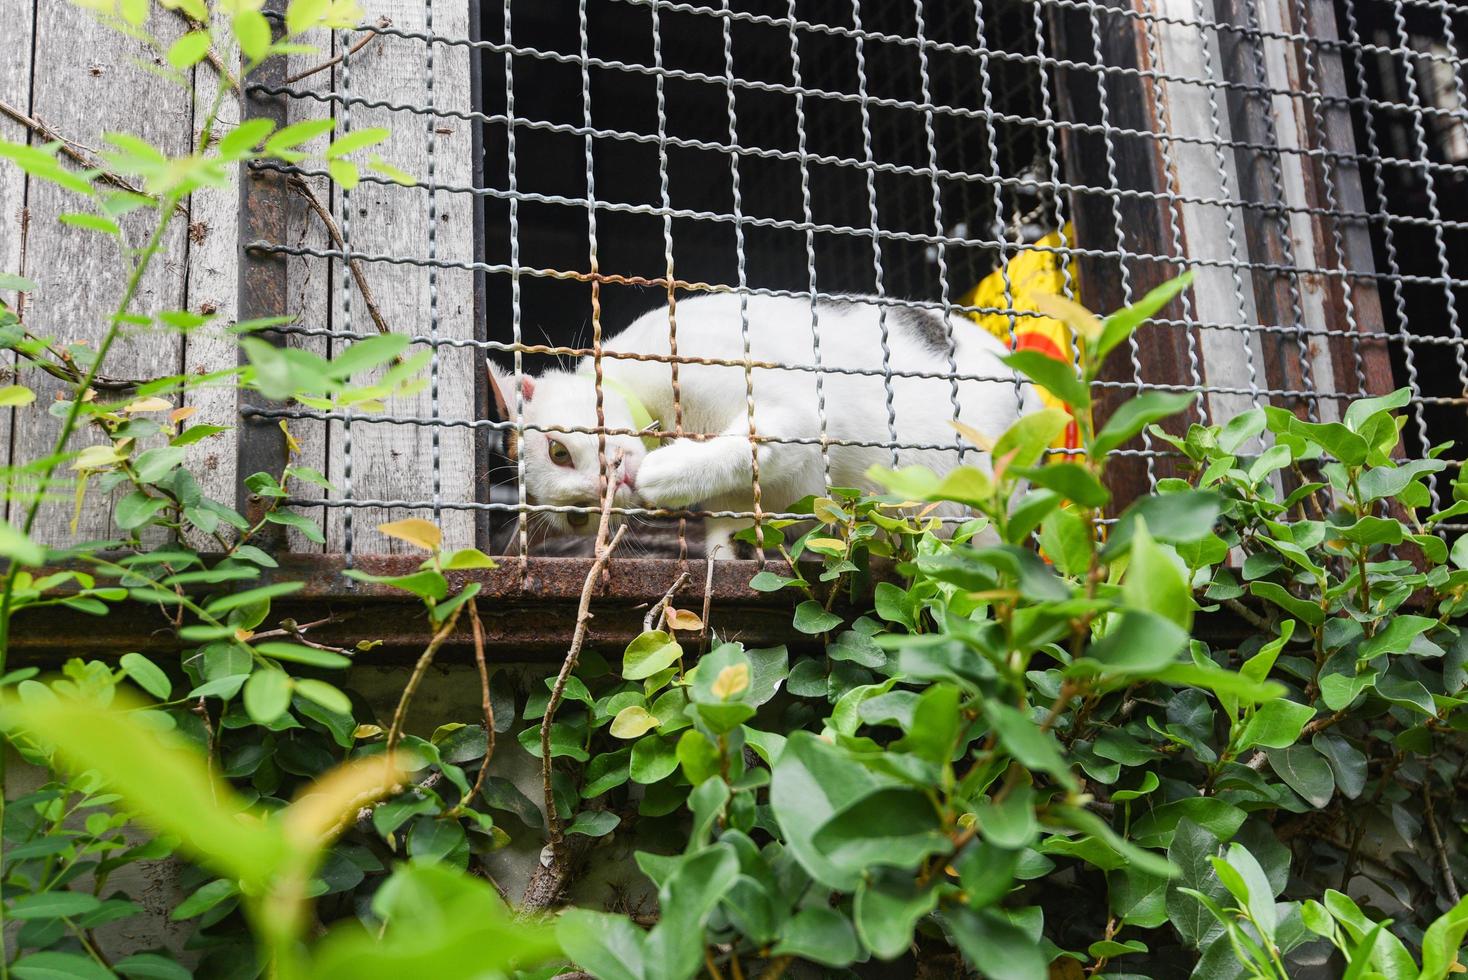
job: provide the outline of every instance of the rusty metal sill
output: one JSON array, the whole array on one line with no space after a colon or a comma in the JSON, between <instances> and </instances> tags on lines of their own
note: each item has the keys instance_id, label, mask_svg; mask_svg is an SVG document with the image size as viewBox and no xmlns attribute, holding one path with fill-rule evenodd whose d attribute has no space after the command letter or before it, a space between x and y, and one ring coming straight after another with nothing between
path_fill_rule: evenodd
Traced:
<instances>
[{"instance_id":1,"label":"rusty metal sill","mask_svg":"<svg viewBox=\"0 0 1468 980\"><path fill-rule=\"evenodd\" d=\"M685 571L689 580L673 594L675 606L702 611L706 582L711 603L711 624L717 635L753 646L785 644L794 652L819 651L820 640L792 629L792 611L803 596L792 589L768 594L748 588L750 579L761 570L789 576L788 563L745 560L716 560L711 580L704 560L629 559L611 562L593 591L587 646L613 655L642 630L645 613ZM286 555L261 581L305 581L303 591L274 601L271 618L260 629L275 628L285 619L303 623L331 620L308 631L311 640L348 649L363 641L382 643L357 657L362 665L407 664L423 650L433 633L422 605L415 597L386 585L355 582L342 575L347 566L342 555ZM450 573L453 592L474 581L481 584L478 603L489 659L498 662L560 662L574 632L580 595L592 563L588 558L531 558L523 565L511 557L497 569ZM53 665L73 656L113 658L129 651L164 653L185 648L160 608L127 602L116 606L107 617L94 617L61 607L49 607L18 614L12 632L10 666ZM1193 635L1215 646L1231 647L1259 631L1237 615L1223 611L1198 616ZM354 566L373 575L396 576L416 571L422 559L407 555L357 556ZM472 656L473 642L466 616L439 652L441 662L463 662ZM874 581L897 579L890 565L880 564L871 569ZM838 601L837 612L865 611Z\"/></svg>"},{"instance_id":2,"label":"rusty metal sill","mask_svg":"<svg viewBox=\"0 0 1468 980\"><path fill-rule=\"evenodd\" d=\"M689 580L675 592L674 605L701 613L707 584L713 628L722 636L756 646L783 643L797 647L815 645L815 640L791 630L792 609L803 597L791 590L765 594L749 588L749 580L761 570L789 576L788 563L745 560L715 560L711 580L703 560L632 559L612 561L595 585L587 643L593 647L618 648L640 633L645 614L686 571ZM271 618L261 628L270 628L287 618L303 624L330 617L330 622L309 630L313 641L351 648L361 641L382 641L382 645L360 655L361 664L401 663L418 655L433 633L419 599L391 586L354 581L343 576L347 563L342 555L282 555L279 566L250 587L274 581L305 581L303 591L274 600ZM580 596L592 564L589 558L530 558L524 565L509 557L496 569L449 573L451 594L473 581L481 584L478 604L489 657L499 662L560 661L574 631ZM72 656L113 656L130 651L164 652L183 648L161 609L129 602L116 606L106 617L94 617L61 607L47 607L18 614L12 630L10 666L55 663ZM417 572L422 558L409 555L356 556L354 567L373 575L394 576ZM440 653L446 659L471 655L473 643L467 616Z\"/></svg>"}]
</instances>

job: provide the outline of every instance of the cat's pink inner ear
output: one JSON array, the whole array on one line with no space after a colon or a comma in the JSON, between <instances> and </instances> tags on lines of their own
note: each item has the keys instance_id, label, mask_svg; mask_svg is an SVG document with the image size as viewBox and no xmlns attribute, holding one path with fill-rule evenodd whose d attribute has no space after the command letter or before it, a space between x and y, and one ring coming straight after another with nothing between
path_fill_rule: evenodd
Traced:
<instances>
[{"instance_id":1,"label":"cat's pink inner ear","mask_svg":"<svg viewBox=\"0 0 1468 980\"><path fill-rule=\"evenodd\" d=\"M523 400L527 402L532 398L535 385L534 379L527 375L522 374L520 379L521 387L521 393Z\"/></svg>"}]
</instances>

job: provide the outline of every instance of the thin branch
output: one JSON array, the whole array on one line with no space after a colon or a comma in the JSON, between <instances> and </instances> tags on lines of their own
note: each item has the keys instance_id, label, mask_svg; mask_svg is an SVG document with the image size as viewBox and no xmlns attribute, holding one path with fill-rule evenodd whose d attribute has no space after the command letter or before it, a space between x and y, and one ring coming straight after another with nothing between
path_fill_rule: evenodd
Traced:
<instances>
[{"instance_id":1,"label":"thin branch","mask_svg":"<svg viewBox=\"0 0 1468 980\"><path fill-rule=\"evenodd\" d=\"M108 170L100 163L82 151L87 147L64 136L39 119L31 116L0 98L0 113L10 118L47 141L59 144L59 152L87 170L96 171L95 178L128 192L156 201L156 196L148 194L121 176ZM176 213L186 218L190 217L188 209L180 200L175 206Z\"/></svg>"},{"instance_id":2,"label":"thin branch","mask_svg":"<svg viewBox=\"0 0 1468 980\"><path fill-rule=\"evenodd\" d=\"M461 603L455 608L446 622L434 635L417 662L396 707L387 738L385 754L391 755L400 740L408 706L439 648L453 631L465 604Z\"/></svg>"},{"instance_id":3,"label":"thin branch","mask_svg":"<svg viewBox=\"0 0 1468 980\"><path fill-rule=\"evenodd\" d=\"M788 967L794 958L790 955L784 955L772 960L760 976L760 980L780 980L785 974Z\"/></svg>"},{"instance_id":4,"label":"thin branch","mask_svg":"<svg viewBox=\"0 0 1468 980\"><path fill-rule=\"evenodd\" d=\"M1258 629L1271 633L1273 632L1273 625L1266 619L1258 615L1236 599L1226 599L1222 602L1228 609Z\"/></svg>"},{"instance_id":5,"label":"thin branch","mask_svg":"<svg viewBox=\"0 0 1468 980\"><path fill-rule=\"evenodd\" d=\"M373 31L345 52L337 55L323 62L284 79L283 84L293 84L342 62L345 57L354 55L381 36ZM375 22L374 27L379 30L392 26L392 22L390 18L382 16Z\"/></svg>"},{"instance_id":6,"label":"thin branch","mask_svg":"<svg viewBox=\"0 0 1468 980\"><path fill-rule=\"evenodd\" d=\"M477 798L481 790L496 748L495 720L491 694L489 674L485 656L485 648L482 624L477 609L477 600L471 599L468 603L473 635L475 660L479 675L487 744L483 761L470 792L465 797L466 802Z\"/></svg>"},{"instance_id":7,"label":"thin branch","mask_svg":"<svg viewBox=\"0 0 1468 980\"><path fill-rule=\"evenodd\" d=\"M721 546L716 546L712 552L708 552L705 557L706 569L706 575L699 642L699 648L700 656L705 652L709 637L715 557Z\"/></svg>"},{"instance_id":8,"label":"thin branch","mask_svg":"<svg viewBox=\"0 0 1468 980\"><path fill-rule=\"evenodd\" d=\"M1461 898L1451 867L1446 849L1435 814L1435 809L1429 783L1424 779L1422 794L1424 801L1425 820L1438 862L1449 900L1452 905L1457 905Z\"/></svg>"},{"instance_id":9,"label":"thin branch","mask_svg":"<svg viewBox=\"0 0 1468 980\"><path fill-rule=\"evenodd\" d=\"M676 592L684 586L690 579L690 575L686 571L680 573L673 583L661 598L649 610L644 619L644 632L651 631L659 623L661 615L672 600Z\"/></svg>"},{"instance_id":10,"label":"thin branch","mask_svg":"<svg viewBox=\"0 0 1468 980\"><path fill-rule=\"evenodd\" d=\"M582 589L573 638L554 685L540 727L541 768L543 797L550 832L549 845L554 856L562 839L562 826L556 809L552 781L552 760L550 746L550 735L555 715L563 699L566 685L578 662L591 617L590 608L591 597L600 576L627 529L627 525L622 525L608 543L607 537L615 484L609 476L620 463L623 454L619 451L609 465L597 536L597 550Z\"/></svg>"},{"instance_id":11,"label":"thin branch","mask_svg":"<svg viewBox=\"0 0 1468 980\"><path fill-rule=\"evenodd\" d=\"M302 196L324 225L335 248L345 255L348 251L341 229L328 209L323 205L303 178L295 174L287 174L287 184ZM377 303L373 292L368 282L360 259L352 256L347 263L353 279L375 326L381 333L388 334L393 333Z\"/></svg>"}]
</instances>

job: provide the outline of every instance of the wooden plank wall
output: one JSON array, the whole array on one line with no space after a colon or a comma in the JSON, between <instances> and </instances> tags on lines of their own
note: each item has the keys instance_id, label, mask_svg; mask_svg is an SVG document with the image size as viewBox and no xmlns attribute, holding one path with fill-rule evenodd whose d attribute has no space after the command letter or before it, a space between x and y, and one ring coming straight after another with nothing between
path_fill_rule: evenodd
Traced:
<instances>
[{"instance_id":1,"label":"wooden plank wall","mask_svg":"<svg viewBox=\"0 0 1468 980\"><path fill-rule=\"evenodd\" d=\"M469 119L354 104L358 100L466 113L471 109L468 48L383 34L336 69L335 90L351 101L349 127L338 105L338 134L368 127L386 127L393 135L377 149L383 157L421 181L417 188L365 181L347 195L344 228L353 253L467 263L475 257L471 195L425 189L424 183L467 187L471 182L472 123ZM329 477L359 499L426 500L434 496L433 441L438 438L438 494L445 501L474 501L474 442L472 429L354 423L349 434L335 422L329 440ZM369 261L364 264L385 321L394 332L427 336L436 305L439 337L472 339L475 334L472 273L465 269L438 269ZM474 418L476 372L482 371L482 356L473 348L439 347L436 387L392 404L393 415L461 420ZM460 39L470 36L466 0L385 0L369 12L387 16L398 29ZM376 553L409 549L377 533L375 526L411 514L406 511L367 509L352 511L354 550ZM357 290L344 297L337 277L331 296L333 326L363 332L375 329ZM474 512L446 509L436 517L448 541L461 547L474 543ZM346 511L335 507L328 513L327 550L341 550L346 540ZM343 194L338 192L334 212L343 220ZM414 511L411 516L434 518L432 512Z\"/></svg>"},{"instance_id":2,"label":"wooden plank wall","mask_svg":"<svg viewBox=\"0 0 1468 980\"><path fill-rule=\"evenodd\" d=\"M171 154L186 153L220 78L206 62L198 67L199 100L142 67L158 53L102 25L72 3L0 0L0 15L15 39L0 67L0 100L40 120L93 156L109 130L136 132ZM145 313L178 308L218 314L215 324L187 336L145 330L125 338L110 355L104 372L114 378L217 370L235 363L236 345L225 331L238 319L238 187L198 194L168 232L165 257L146 276L134 308ZM97 235L57 223L57 216L76 207L66 192L0 167L0 269L25 272L40 285L24 312L28 329L63 342L97 343L124 276L114 245ZM288 82L290 89L326 97L287 99L288 122L334 115L347 130L341 95L349 71L352 98L469 112L471 105L468 48L380 35L343 64ZM363 182L347 200L323 178L306 178L305 183L350 236L351 249L359 253L469 263L475 258L472 200L468 194ZM435 305L440 337L473 338L475 331L471 271L367 261L364 269L391 330L427 336ZM466 119L354 106L350 127L385 126L393 132L380 154L422 182L470 185L472 124ZM351 428L350 484L355 498L426 499L434 493L432 429L359 423ZM342 262L294 256L282 262L287 309L304 327L372 330L361 296L353 286L350 324L345 314ZM411 417L473 418L478 352L471 348L442 348L437 369L437 387L389 406L392 413ZM48 453L58 424L44 409L64 386L33 371L26 376L39 398L31 408L0 412L0 440L18 461ZM445 38L469 37L468 0L386 0L367 9L410 31L431 31ZM51 542L112 535L111 503L92 487L74 533L72 501L59 499L45 508L36 535ZM438 430L439 494L445 502L476 499L472 431L460 427ZM342 425L294 421L292 431L304 446L296 461L325 473L341 488L347 484L348 458ZM231 503L239 475L234 435L209 439L191 449L189 462L210 495ZM288 198L286 244L324 250L334 247L325 224L302 195ZM226 388L189 393L185 401L199 410L191 421L236 424L236 393ZM322 32L310 40L319 50L290 57L287 78L317 65L363 34ZM366 553L394 550L374 525L407 513L374 511L355 515L356 548ZM292 532L291 550L340 552L346 544L344 510L325 513L328 538L323 548ZM472 545L475 521L471 511L444 510L439 519L451 544ZM168 41L186 29L178 15L158 7L149 28ZM290 341L323 354L341 350L346 340L296 336ZM0 118L0 132L9 139L43 142L19 123ZM227 97L221 127L239 121L240 101ZM147 217L137 216L125 224L135 240ZM292 493L309 498L323 491L302 483ZM236 64L235 52L219 52L227 64ZM73 445L96 440L84 433Z\"/></svg>"}]
</instances>

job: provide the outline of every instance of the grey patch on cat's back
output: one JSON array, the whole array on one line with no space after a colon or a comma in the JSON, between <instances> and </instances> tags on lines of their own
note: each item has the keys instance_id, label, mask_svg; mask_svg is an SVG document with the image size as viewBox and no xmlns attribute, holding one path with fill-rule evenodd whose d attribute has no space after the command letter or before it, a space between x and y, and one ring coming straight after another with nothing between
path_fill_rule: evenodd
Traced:
<instances>
[{"instance_id":1,"label":"grey patch on cat's back","mask_svg":"<svg viewBox=\"0 0 1468 980\"><path fill-rule=\"evenodd\" d=\"M903 331L933 355L943 355L949 351L949 333L943 315L938 311L919 306L894 305L886 307L885 321L889 329ZM877 304L864 302L858 297L835 296L820 298L816 304L816 310L828 309L834 311L849 312L856 306L870 306L876 308Z\"/></svg>"}]
</instances>

